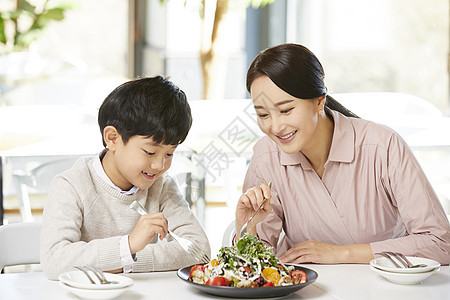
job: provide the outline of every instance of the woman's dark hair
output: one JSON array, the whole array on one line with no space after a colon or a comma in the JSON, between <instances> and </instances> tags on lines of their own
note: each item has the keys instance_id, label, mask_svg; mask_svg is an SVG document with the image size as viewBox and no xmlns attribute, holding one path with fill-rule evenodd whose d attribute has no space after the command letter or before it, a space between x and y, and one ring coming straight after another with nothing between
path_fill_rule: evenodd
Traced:
<instances>
[{"instance_id":1,"label":"woman's dark hair","mask_svg":"<svg viewBox=\"0 0 450 300\"><path fill-rule=\"evenodd\" d=\"M120 134L124 143L127 143L130 138L135 135L139 135L153 138L154 142L169 145L178 145L184 141L189 131L192 124L192 117L190 107L187 101L185 93L171 82L158 75L157 77L136 79L125 83L119 86L110 93L105 99L99 110L98 117L98 122L103 139L103 131L106 126L114 126ZM104 139L102 144L106 147Z\"/></svg>"},{"instance_id":2,"label":"woman's dark hair","mask_svg":"<svg viewBox=\"0 0 450 300\"><path fill-rule=\"evenodd\" d=\"M324 71L322 66L318 59L310 50L303 46L296 44L282 44L277 46L267 49L258 55L253 61L247 73L247 80L246 84L248 92L250 92L250 88L254 80L261 76L268 76L278 87L294 97L302 99L311 99L326 95L325 107L339 112L349 117L359 117L353 113L342 105L336 100L327 94L327 89L324 83Z\"/></svg>"}]
</instances>

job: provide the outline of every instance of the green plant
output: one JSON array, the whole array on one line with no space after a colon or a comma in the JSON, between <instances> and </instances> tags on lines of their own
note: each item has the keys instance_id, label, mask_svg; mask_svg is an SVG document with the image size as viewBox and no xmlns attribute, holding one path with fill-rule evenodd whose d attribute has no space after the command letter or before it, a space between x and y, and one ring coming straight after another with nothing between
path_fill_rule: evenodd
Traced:
<instances>
[{"instance_id":1,"label":"green plant","mask_svg":"<svg viewBox=\"0 0 450 300\"><path fill-rule=\"evenodd\" d=\"M22 51L29 48L30 45L41 36L46 27L53 21L60 21L66 18L64 14L66 10L74 8L73 3L69 1L49 0L30 1L24 0L9 1L5 0L0 0L2 2L12 4L10 10L0 11L0 43L4 46L0 48L0 52Z\"/></svg>"}]
</instances>

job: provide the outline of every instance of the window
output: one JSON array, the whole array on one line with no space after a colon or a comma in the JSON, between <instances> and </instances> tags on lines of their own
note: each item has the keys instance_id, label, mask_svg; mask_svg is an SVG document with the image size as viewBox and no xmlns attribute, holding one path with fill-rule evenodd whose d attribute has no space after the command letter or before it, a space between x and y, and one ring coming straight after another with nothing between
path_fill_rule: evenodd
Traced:
<instances>
[{"instance_id":1,"label":"window","mask_svg":"<svg viewBox=\"0 0 450 300\"><path fill-rule=\"evenodd\" d=\"M449 2L445 0L436 0L431 4L426 1L388 0L302 0L298 1L292 0L288 2L287 26L288 30L287 41L303 44L312 50L319 58L324 66L326 74L326 81L330 94L346 92L401 92L418 96L431 102L443 112L448 114L449 98L448 60L449 46Z\"/></svg>"}]
</instances>

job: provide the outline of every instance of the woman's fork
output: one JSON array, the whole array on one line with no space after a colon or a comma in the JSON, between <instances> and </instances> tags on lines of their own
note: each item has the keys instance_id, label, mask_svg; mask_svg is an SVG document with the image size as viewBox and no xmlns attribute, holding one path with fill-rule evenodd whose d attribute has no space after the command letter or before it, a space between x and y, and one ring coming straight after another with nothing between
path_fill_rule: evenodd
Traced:
<instances>
[{"instance_id":1,"label":"woman's fork","mask_svg":"<svg viewBox=\"0 0 450 300\"><path fill-rule=\"evenodd\" d=\"M249 218L243 226L240 232L240 237L242 237L247 231L247 227L249 223L261 209L263 206L265 202L268 198L264 198L263 202L260 205L250 218ZM268 184L269 188L270 190L272 186L272 182L269 182Z\"/></svg>"},{"instance_id":2,"label":"woman's fork","mask_svg":"<svg viewBox=\"0 0 450 300\"><path fill-rule=\"evenodd\" d=\"M205 263L205 264L209 262L209 259L207 255L196 245L190 241L184 238L180 237L171 231L169 229L168 233L168 237L171 238L175 239L185 251L194 257L198 262ZM148 213L145 209L138 201L134 201L130 206L130 207L142 215L148 214Z\"/></svg>"},{"instance_id":3,"label":"woman's fork","mask_svg":"<svg viewBox=\"0 0 450 300\"><path fill-rule=\"evenodd\" d=\"M390 254L394 256L404 265L406 264L406 267L409 268L414 268L427 267L427 265L425 264L418 264L414 265L408 260L406 256L401 253L391 252L387 252Z\"/></svg>"},{"instance_id":4,"label":"woman's fork","mask_svg":"<svg viewBox=\"0 0 450 300\"><path fill-rule=\"evenodd\" d=\"M387 252L375 253L383 256L390 260L394 265L394 266L398 268L402 268L395 260L395 259L399 262L405 267L403 268L417 268L424 267L428 266L425 264L421 264L413 265L403 254L399 253L392 252L386 251Z\"/></svg>"}]
</instances>

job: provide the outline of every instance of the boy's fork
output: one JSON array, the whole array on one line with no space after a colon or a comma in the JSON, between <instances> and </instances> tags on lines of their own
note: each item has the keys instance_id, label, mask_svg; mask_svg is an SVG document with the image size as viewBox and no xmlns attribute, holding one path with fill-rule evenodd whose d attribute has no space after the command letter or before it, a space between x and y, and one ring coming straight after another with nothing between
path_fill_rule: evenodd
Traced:
<instances>
[{"instance_id":1,"label":"boy's fork","mask_svg":"<svg viewBox=\"0 0 450 300\"><path fill-rule=\"evenodd\" d=\"M194 257L197 261L205 264L209 263L209 259L207 255L196 245L190 241L184 238L180 237L171 231L169 229L167 237L175 239L180 245L184 250ZM142 215L148 214L148 213L145 209L138 201L134 201L129 207L133 209Z\"/></svg>"},{"instance_id":2,"label":"boy's fork","mask_svg":"<svg viewBox=\"0 0 450 300\"><path fill-rule=\"evenodd\" d=\"M86 266L82 267L74 267L76 268L83 272L88 278L89 280L92 284L97 284L89 274L89 271L91 271L98 279L101 285L102 284L117 284L120 282L114 281L108 281L102 271L100 271L89 266Z\"/></svg>"}]
</instances>

